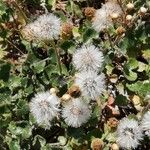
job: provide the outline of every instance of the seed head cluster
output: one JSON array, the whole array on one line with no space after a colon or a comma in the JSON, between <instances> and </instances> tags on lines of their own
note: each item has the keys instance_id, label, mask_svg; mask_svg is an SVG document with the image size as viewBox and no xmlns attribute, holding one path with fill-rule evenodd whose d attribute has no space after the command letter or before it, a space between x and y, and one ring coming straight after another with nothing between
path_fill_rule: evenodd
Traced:
<instances>
[{"instance_id":1,"label":"seed head cluster","mask_svg":"<svg viewBox=\"0 0 150 150\"><path fill-rule=\"evenodd\" d=\"M96 11L95 15L93 19L93 28L98 32L99 32L110 27L111 26L113 26L113 18L117 19L120 15L121 17L122 11L122 10L119 4L115 1L110 1L106 2L105 4L103 4L102 8L101 8L97 10Z\"/></svg>"},{"instance_id":2,"label":"seed head cluster","mask_svg":"<svg viewBox=\"0 0 150 150\"><path fill-rule=\"evenodd\" d=\"M61 22L59 18L54 15L50 13L49 14L45 14L38 17L34 22L27 24L23 30L23 33L27 39L29 35L33 40L36 39L37 39L41 41L48 41L54 39L58 39L59 36L61 32Z\"/></svg>"}]
</instances>

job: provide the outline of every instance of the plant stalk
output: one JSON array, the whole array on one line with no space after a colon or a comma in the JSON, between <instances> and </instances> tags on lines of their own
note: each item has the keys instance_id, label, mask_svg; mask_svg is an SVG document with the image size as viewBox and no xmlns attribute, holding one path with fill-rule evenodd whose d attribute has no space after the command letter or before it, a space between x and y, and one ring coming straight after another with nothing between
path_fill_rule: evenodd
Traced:
<instances>
[{"instance_id":1,"label":"plant stalk","mask_svg":"<svg viewBox=\"0 0 150 150\"><path fill-rule=\"evenodd\" d=\"M57 49L56 45L54 41L50 41L52 42L50 43L53 48L54 49L57 60L57 62L59 70L60 75L62 75L62 69L61 65L60 56L58 51L58 47Z\"/></svg>"}]
</instances>

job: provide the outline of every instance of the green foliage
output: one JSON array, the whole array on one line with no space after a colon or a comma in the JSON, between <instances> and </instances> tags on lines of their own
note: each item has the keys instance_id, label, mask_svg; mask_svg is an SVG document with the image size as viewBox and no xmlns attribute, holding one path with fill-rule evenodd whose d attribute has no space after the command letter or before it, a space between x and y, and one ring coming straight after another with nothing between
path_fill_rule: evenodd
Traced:
<instances>
[{"instance_id":1,"label":"green foliage","mask_svg":"<svg viewBox=\"0 0 150 150\"><path fill-rule=\"evenodd\" d=\"M121 22L114 22L114 26L99 33L94 30L92 26L92 19L87 18L84 13L85 8L89 6L99 9L102 2L80 0L76 1L68 0L69 1L46 0L31 0L17 1L17 3L7 0L0 3L0 147L1 150L9 149L12 150L35 150L53 150L57 149L74 150L90 149L90 145L93 138L101 138L104 142L104 150L110 149L111 144L116 142L116 133L114 128L110 129L107 124L107 119L116 116L120 119L127 114L121 114L119 117L112 113L116 105L122 113L130 109L126 107L131 103L133 104L132 109L136 109L131 97L136 94L141 98L140 106L144 111L149 105L149 98L144 101L145 97L150 93L150 37L149 10L143 16L139 14L140 7L144 6L150 10L150 1L134 0L135 8L132 12L126 10L127 1L123 1L123 8L125 12L131 14L136 19L129 23L124 20ZM71 61L72 55L78 47L86 43L92 43L101 49L104 55L104 63L101 70L106 76L106 90L97 102L91 102L91 106L92 112L91 117L88 122L81 127L77 128L68 127L60 117L51 129L44 129L38 126L35 119L31 114L29 108L29 103L34 94L41 91L46 91L53 87L59 89L58 96L61 97L66 93L71 86L75 78L74 74L76 73ZM46 13L44 9L57 15L63 23L70 22L73 24L72 35L67 39L63 39L60 34L59 40L53 40L54 43L31 41L24 38L21 32L25 25L33 20L40 14ZM117 34L116 29L120 26L124 27L126 33ZM114 103L109 105L109 95L114 92ZM58 64L58 60L55 49L59 52L60 61ZM111 77L116 74L116 82L112 82ZM147 146L143 145L139 149L143 149ZM132 110L129 114L133 112Z\"/></svg>"}]
</instances>

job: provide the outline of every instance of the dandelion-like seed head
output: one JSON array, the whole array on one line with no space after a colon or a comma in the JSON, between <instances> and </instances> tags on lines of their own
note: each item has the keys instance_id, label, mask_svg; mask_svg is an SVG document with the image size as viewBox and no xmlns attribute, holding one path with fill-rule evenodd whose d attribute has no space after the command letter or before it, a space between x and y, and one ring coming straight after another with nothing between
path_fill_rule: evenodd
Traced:
<instances>
[{"instance_id":1,"label":"dandelion-like seed head","mask_svg":"<svg viewBox=\"0 0 150 150\"><path fill-rule=\"evenodd\" d=\"M25 27L26 31L30 31L31 34L32 32L32 36L33 36L39 40L46 41L52 40L53 39L57 39L59 37L61 30L61 23L59 18L54 15L50 13L51 14L46 14L39 16L39 18L32 23L29 24Z\"/></svg>"},{"instance_id":2,"label":"dandelion-like seed head","mask_svg":"<svg viewBox=\"0 0 150 150\"><path fill-rule=\"evenodd\" d=\"M73 99L67 103L65 105L62 111L62 115L65 120L66 124L68 124L68 125L76 128L81 126L82 124L86 123L90 116L90 111L88 107L88 104L84 102L81 98L75 98L77 99Z\"/></svg>"},{"instance_id":3,"label":"dandelion-like seed head","mask_svg":"<svg viewBox=\"0 0 150 150\"><path fill-rule=\"evenodd\" d=\"M102 8L103 10L104 8L107 12L109 16L110 15L113 13L117 13L115 14L121 15L123 13L121 8L117 1L109 1L103 5Z\"/></svg>"},{"instance_id":4,"label":"dandelion-like seed head","mask_svg":"<svg viewBox=\"0 0 150 150\"><path fill-rule=\"evenodd\" d=\"M141 127L140 129L137 121L133 119L123 118L120 122L117 129L117 142L120 146L121 147L127 149L135 148L141 143L139 143L142 138L143 134L142 136L142 132Z\"/></svg>"},{"instance_id":5,"label":"dandelion-like seed head","mask_svg":"<svg viewBox=\"0 0 150 150\"><path fill-rule=\"evenodd\" d=\"M34 98L32 98L32 99L29 105L30 105L30 110L39 125L43 125L47 128L49 128L51 126L50 123L51 120L58 115L59 109L58 109L60 102L57 96L56 95L52 95L48 92L42 92L37 94L36 94Z\"/></svg>"},{"instance_id":6,"label":"dandelion-like seed head","mask_svg":"<svg viewBox=\"0 0 150 150\"><path fill-rule=\"evenodd\" d=\"M98 32L108 28L111 26L113 26L112 14L116 14L114 15L118 17L117 18L122 14L122 11L119 4L116 3L118 2L113 1L109 1L103 5L101 9L96 10L95 17L93 19L93 23L92 21L93 27L97 32Z\"/></svg>"},{"instance_id":7,"label":"dandelion-like seed head","mask_svg":"<svg viewBox=\"0 0 150 150\"><path fill-rule=\"evenodd\" d=\"M96 72L92 71L87 71L89 72L84 71L84 72L79 73L76 75L75 84L79 86L81 90L82 95L86 97L88 97L94 100L100 96L102 92L105 88L105 79L104 74L99 75L98 76Z\"/></svg>"},{"instance_id":8,"label":"dandelion-like seed head","mask_svg":"<svg viewBox=\"0 0 150 150\"><path fill-rule=\"evenodd\" d=\"M77 50L73 55L73 63L77 70L81 71L85 70L85 71L89 70L93 70L98 71L98 69L102 66L103 58L104 60L102 52L97 48L93 45L83 45L81 48L77 49Z\"/></svg>"},{"instance_id":9,"label":"dandelion-like seed head","mask_svg":"<svg viewBox=\"0 0 150 150\"><path fill-rule=\"evenodd\" d=\"M143 130L148 137L150 137L150 111L149 111L145 113L142 120L141 125L142 130Z\"/></svg>"}]
</instances>

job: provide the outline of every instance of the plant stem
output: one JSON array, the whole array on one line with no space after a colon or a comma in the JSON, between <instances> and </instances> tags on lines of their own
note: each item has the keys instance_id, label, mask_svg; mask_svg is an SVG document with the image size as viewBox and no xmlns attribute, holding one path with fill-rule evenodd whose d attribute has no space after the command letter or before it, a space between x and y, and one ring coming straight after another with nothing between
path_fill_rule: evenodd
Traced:
<instances>
[{"instance_id":1,"label":"plant stem","mask_svg":"<svg viewBox=\"0 0 150 150\"><path fill-rule=\"evenodd\" d=\"M106 131L103 135L101 139L102 140L103 140L108 136L109 132L110 131Z\"/></svg>"},{"instance_id":2,"label":"plant stem","mask_svg":"<svg viewBox=\"0 0 150 150\"><path fill-rule=\"evenodd\" d=\"M28 20L28 19L26 15L17 3L18 2L14 2L14 6L17 8L24 19L27 24Z\"/></svg>"},{"instance_id":3,"label":"plant stem","mask_svg":"<svg viewBox=\"0 0 150 150\"><path fill-rule=\"evenodd\" d=\"M22 52L17 46L13 44L10 40L6 39L6 41L10 44L16 49L23 55L26 54Z\"/></svg>"},{"instance_id":4,"label":"plant stem","mask_svg":"<svg viewBox=\"0 0 150 150\"><path fill-rule=\"evenodd\" d=\"M53 48L54 49L57 60L59 70L60 74L61 76L62 74L62 69L61 65L60 56L58 51L58 47L57 49L56 45L54 41L50 41L52 42L50 43Z\"/></svg>"}]
</instances>

